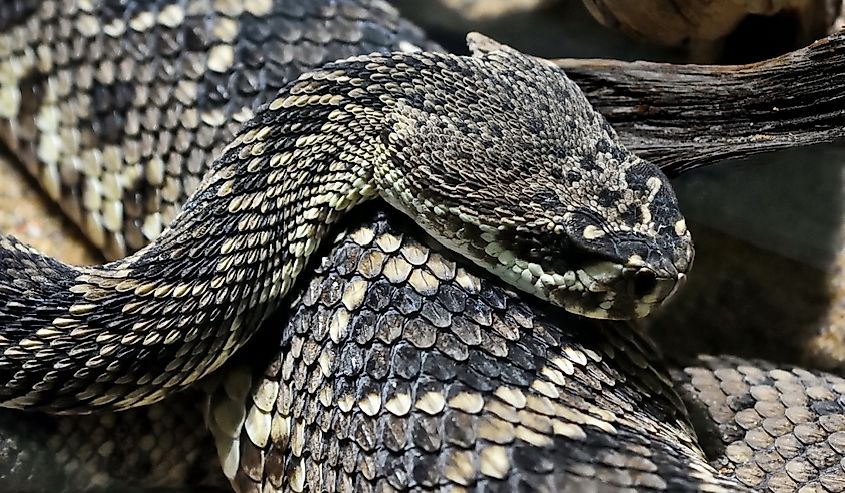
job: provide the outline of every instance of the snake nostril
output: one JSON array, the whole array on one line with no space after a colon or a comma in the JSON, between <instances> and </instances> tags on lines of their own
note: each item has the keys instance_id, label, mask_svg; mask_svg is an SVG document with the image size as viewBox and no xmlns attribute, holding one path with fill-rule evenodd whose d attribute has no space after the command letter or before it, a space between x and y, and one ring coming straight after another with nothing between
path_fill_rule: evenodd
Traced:
<instances>
[{"instance_id":1,"label":"snake nostril","mask_svg":"<svg viewBox=\"0 0 845 493\"><path fill-rule=\"evenodd\" d=\"M634 292L637 297L643 297L653 293L657 286L657 276L652 270L646 269L639 269L634 275Z\"/></svg>"}]
</instances>

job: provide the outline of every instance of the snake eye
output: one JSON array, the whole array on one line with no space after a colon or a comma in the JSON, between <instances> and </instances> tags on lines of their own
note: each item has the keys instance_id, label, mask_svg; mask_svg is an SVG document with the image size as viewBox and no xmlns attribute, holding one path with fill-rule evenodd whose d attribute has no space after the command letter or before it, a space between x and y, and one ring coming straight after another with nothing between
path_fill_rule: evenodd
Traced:
<instances>
[{"instance_id":1,"label":"snake eye","mask_svg":"<svg viewBox=\"0 0 845 493\"><path fill-rule=\"evenodd\" d=\"M651 269L639 269L634 275L634 293L639 299L653 293L657 286L657 276Z\"/></svg>"}]
</instances>

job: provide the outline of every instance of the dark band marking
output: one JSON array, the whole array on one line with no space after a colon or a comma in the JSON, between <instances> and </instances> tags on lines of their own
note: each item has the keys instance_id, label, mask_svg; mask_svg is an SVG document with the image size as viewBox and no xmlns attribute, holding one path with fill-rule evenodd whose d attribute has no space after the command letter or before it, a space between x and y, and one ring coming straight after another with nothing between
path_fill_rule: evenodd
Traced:
<instances>
[{"instance_id":1,"label":"dark band marking","mask_svg":"<svg viewBox=\"0 0 845 493\"><path fill-rule=\"evenodd\" d=\"M90 122L94 133L101 142L107 144L121 144L125 139L126 114L130 109L133 100L135 96L135 88L133 84L125 82L117 82L113 84L103 84L95 83L90 91L91 99L93 106L93 114Z\"/></svg>"},{"instance_id":2,"label":"dark band marking","mask_svg":"<svg viewBox=\"0 0 845 493\"><path fill-rule=\"evenodd\" d=\"M0 31L4 32L9 30L10 28L24 24L36 11L42 3L42 0L5 0L0 3Z\"/></svg>"}]
</instances>

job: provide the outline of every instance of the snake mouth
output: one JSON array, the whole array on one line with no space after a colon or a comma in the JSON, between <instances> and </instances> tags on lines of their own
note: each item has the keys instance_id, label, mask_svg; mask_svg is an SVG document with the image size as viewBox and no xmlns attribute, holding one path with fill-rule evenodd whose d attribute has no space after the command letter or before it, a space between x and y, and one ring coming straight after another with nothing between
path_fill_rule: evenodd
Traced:
<instances>
[{"instance_id":1,"label":"snake mouth","mask_svg":"<svg viewBox=\"0 0 845 493\"><path fill-rule=\"evenodd\" d=\"M591 260L576 267L572 266L562 274L545 270L540 264L517 259L508 250L497 256L498 263L486 265L489 271L521 290L533 294L574 314L599 319L627 320L645 317L672 296L685 281L686 275L666 258L658 257L659 262L654 265L646 262L638 255L631 256L624 264L606 260Z\"/></svg>"},{"instance_id":2,"label":"snake mouth","mask_svg":"<svg viewBox=\"0 0 845 493\"><path fill-rule=\"evenodd\" d=\"M584 252L558 260L553 248L545 248L540 241L524 241L517 232L506 230L511 236L492 226L477 226L466 218L452 217L449 225L443 215L426 213L427 209L409 211L399 203L400 209L416 219L433 238L448 249L458 253L519 290L536 296L562 308L571 313L589 318L627 320L645 317L672 295L683 281L692 259L668 253L657 245L642 245L643 241L633 242L633 248L618 248L614 257ZM640 252L631 254L626 258L619 255L618 250ZM393 196L387 195L388 203L397 202ZM454 235L444 235L442 231L455 231Z\"/></svg>"},{"instance_id":3,"label":"snake mouth","mask_svg":"<svg viewBox=\"0 0 845 493\"><path fill-rule=\"evenodd\" d=\"M591 318L608 319L628 319L645 317L676 293L678 289L686 280L686 275L674 270L667 272L642 266L623 265L605 261L601 261L586 265L582 268L566 272L564 275L540 276L534 286L538 295L563 308L569 312Z\"/></svg>"}]
</instances>

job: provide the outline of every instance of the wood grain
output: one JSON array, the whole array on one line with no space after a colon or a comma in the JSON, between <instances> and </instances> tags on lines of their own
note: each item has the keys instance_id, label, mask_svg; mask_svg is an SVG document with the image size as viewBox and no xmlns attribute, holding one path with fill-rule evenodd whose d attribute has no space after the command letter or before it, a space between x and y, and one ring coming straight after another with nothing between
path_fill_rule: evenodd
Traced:
<instances>
[{"instance_id":1,"label":"wood grain","mask_svg":"<svg viewBox=\"0 0 845 493\"><path fill-rule=\"evenodd\" d=\"M745 65L722 66L587 59L562 59L554 60L586 93L589 99L610 122L630 149L664 168L668 175L673 176L696 167L775 150L836 141L845 137L845 31L841 31L809 46L767 61Z\"/></svg>"}]
</instances>

